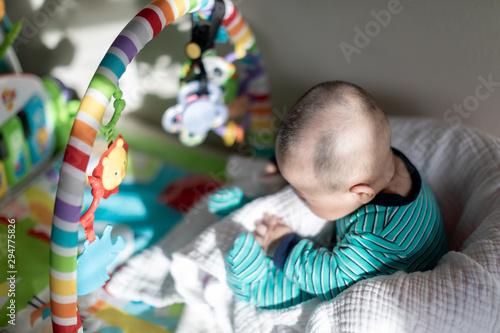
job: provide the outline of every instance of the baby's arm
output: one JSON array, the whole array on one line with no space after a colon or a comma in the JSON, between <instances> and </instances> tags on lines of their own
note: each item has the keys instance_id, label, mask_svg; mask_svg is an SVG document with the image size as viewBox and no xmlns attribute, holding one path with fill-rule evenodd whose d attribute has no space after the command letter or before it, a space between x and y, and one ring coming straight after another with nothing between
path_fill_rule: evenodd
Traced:
<instances>
[{"instance_id":1,"label":"baby's arm","mask_svg":"<svg viewBox=\"0 0 500 333\"><path fill-rule=\"evenodd\" d=\"M399 253L403 259L405 254L400 247L376 235L369 233L358 234L354 233L347 233L345 238L332 249L315 246L310 240L302 239L289 228L279 217L265 214L263 219L256 224L256 229L253 234L265 252L272 255L274 263L279 272L283 272L286 279L292 281L299 286L301 290L326 300L331 299L351 285L360 280L377 275L388 274L405 269L405 262L398 257Z\"/></svg>"},{"instance_id":2,"label":"baby's arm","mask_svg":"<svg viewBox=\"0 0 500 333\"><path fill-rule=\"evenodd\" d=\"M226 256L226 270L227 284L239 299L249 302L259 307L269 309L278 309L290 307L315 297L314 296L300 289L299 285L291 281L284 276L283 272L275 267L271 259L265 256L264 252L251 233L246 233L240 235L236 240L233 247Z\"/></svg>"},{"instance_id":3,"label":"baby's arm","mask_svg":"<svg viewBox=\"0 0 500 333\"><path fill-rule=\"evenodd\" d=\"M263 240L263 237L258 233L279 235L286 231L291 230L285 225L278 229L278 233L266 232L271 229L265 226L278 221L276 219L270 220L272 216L266 214L263 219L256 224L256 231L253 233L246 233L239 236L236 240L233 247L227 254L225 258L227 282L229 286L237 296L238 298L263 308L274 309L284 308L298 304L314 297L314 296L300 289L299 285L286 278L281 270L277 269L270 258L266 257L263 249L256 238ZM265 240L272 240L269 236ZM270 249L266 244L265 248Z\"/></svg>"},{"instance_id":4,"label":"baby's arm","mask_svg":"<svg viewBox=\"0 0 500 333\"><path fill-rule=\"evenodd\" d=\"M345 239L331 250L324 248L318 248L309 240L297 238L292 239L286 244L281 243L276 251L285 252L283 256L274 256L274 264L283 271L286 278L299 284L301 289L325 300L331 299L351 285L360 280L379 275L390 274L405 269L405 263L401 258L405 256L400 247L384 239L371 234L348 234ZM285 253L287 248L289 252ZM286 246L285 251L282 250Z\"/></svg>"},{"instance_id":5,"label":"baby's arm","mask_svg":"<svg viewBox=\"0 0 500 333\"><path fill-rule=\"evenodd\" d=\"M374 276L393 273L399 270L405 270L404 252L398 245L372 234L347 234L344 240L336 245L332 250L315 246L313 242L301 238L294 233L288 233L283 222L278 218L266 215L263 221L258 222L255 233L240 235L231 251L226 255L226 268L229 285L240 298L263 308L282 308L302 302L315 296L327 300L331 299L357 281ZM281 240L272 259L266 257L263 248L269 250L277 238Z\"/></svg>"}]
</instances>

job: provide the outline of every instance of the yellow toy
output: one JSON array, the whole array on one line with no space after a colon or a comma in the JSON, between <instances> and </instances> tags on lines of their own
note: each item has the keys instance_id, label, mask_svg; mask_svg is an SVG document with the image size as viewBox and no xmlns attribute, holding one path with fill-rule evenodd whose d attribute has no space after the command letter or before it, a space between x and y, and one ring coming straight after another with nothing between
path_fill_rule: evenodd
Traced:
<instances>
[{"instance_id":1,"label":"yellow toy","mask_svg":"<svg viewBox=\"0 0 500 333\"><path fill-rule=\"evenodd\" d=\"M79 221L85 230L86 237L91 244L95 239L95 233L93 227L94 214L102 198L106 199L111 195L117 193L120 185L126 174L128 145L120 134L117 139L110 145L108 149L101 157L97 166L93 171L92 176L88 177L88 181L92 188L91 192L93 197L92 203L86 212L81 216Z\"/></svg>"}]
</instances>

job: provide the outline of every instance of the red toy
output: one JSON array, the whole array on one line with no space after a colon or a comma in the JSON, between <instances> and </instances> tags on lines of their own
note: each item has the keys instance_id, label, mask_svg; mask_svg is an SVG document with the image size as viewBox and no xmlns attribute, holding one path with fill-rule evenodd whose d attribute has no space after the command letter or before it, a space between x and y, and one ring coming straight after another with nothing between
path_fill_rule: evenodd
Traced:
<instances>
[{"instance_id":1,"label":"red toy","mask_svg":"<svg viewBox=\"0 0 500 333\"><path fill-rule=\"evenodd\" d=\"M120 134L117 139L110 145L108 149L101 157L97 166L93 171L92 176L88 176L88 181L93 190L91 191L93 198L92 203L88 209L80 218L79 222L84 227L86 236L90 243L95 240L95 234L93 228L94 214L100 203L101 198L105 199L118 192L119 186L126 174L128 145Z\"/></svg>"}]
</instances>

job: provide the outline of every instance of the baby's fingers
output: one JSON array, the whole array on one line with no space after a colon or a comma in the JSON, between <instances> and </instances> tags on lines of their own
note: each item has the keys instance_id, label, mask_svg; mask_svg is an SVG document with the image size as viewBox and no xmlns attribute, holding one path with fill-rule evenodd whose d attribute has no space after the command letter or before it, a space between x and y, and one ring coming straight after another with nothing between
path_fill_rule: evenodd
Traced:
<instances>
[{"instance_id":1,"label":"baby's fingers","mask_svg":"<svg viewBox=\"0 0 500 333\"><path fill-rule=\"evenodd\" d=\"M256 222L256 226L255 231L258 235L262 236L266 234L268 230L268 225L267 227L266 223L262 220Z\"/></svg>"},{"instance_id":2,"label":"baby's fingers","mask_svg":"<svg viewBox=\"0 0 500 333\"><path fill-rule=\"evenodd\" d=\"M264 219L268 227L273 227L277 225L278 224L285 224L282 219L279 216L266 214Z\"/></svg>"},{"instance_id":3,"label":"baby's fingers","mask_svg":"<svg viewBox=\"0 0 500 333\"><path fill-rule=\"evenodd\" d=\"M264 212L264 216L263 220L265 224L269 227L273 226L281 220L278 216L274 215L272 215L266 212L265 214Z\"/></svg>"}]
</instances>

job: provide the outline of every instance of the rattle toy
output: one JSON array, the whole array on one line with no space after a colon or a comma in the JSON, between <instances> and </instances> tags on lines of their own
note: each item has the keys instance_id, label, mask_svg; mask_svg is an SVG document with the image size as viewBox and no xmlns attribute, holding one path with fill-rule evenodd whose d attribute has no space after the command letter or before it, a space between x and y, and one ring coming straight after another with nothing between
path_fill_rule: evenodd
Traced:
<instances>
[{"instance_id":1,"label":"rattle toy","mask_svg":"<svg viewBox=\"0 0 500 333\"><path fill-rule=\"evenodd\" d=\"M80 217L79 222L84 228L86 236L86 240L84 243L84 250L77 260L77 295L84 295L89 293L104 285L109 278L106 268L124 248L124 241L119 235L115 244L112 244L111 237L112 226L107 225L104 230L101 238L96 237L93 226L94 214L102 199L106 199L111 195L116 194L122 181L126 174L128 146L123 137L120 134L115 141L111 143L106 151L101 157L98 164L94 169L92 175L88 177L88 181L92 189L91 193L93 197L92 201L87 211ZM115 112L110 122L102 129L109 143L115 130L115 126L125 105L124 101L120 99L121 95L121 91L115 94L116 100L114 104L115 108Z\"/></svg>"},{"instance_id":2,"label":"rattle toy","mask_svg":"<svg viewBox=\"0 0 500 333\"><path fill-rule=\"evenodd\" d=\"M209 16L200 12L192 15L192 30L191 41L185 48L186 54L190 60L183 65L180 78L181 86L178 96L178 104L167 109L162 119L162 125L167 132L178 134L181 142L189 146L196 146L202 143L210 130L221 136L225 145L230 146L236 142L241 143L244 138L244 133L248 126L253 127L259 127L258 122L250 122L252 104L258 104L258 95L252 95L250 83L263 76L262 66L253 53L247 51L243 52L238 47L224 58L217 55L214 48L215 42L225 42L227 38L226 28L230 34L236 30L237 26L233 26L233 19L239 24L243 23L243 19L238 20L230 16L225 20L226 3L231 6L230 2L215 0L214 7ZM234 62L239 60L243 73L240 87ZM209 20L209 24L200 24L202 18ZM264 124L269 125L263 116ZM225 25L228 21L232 21L230 25ZM264 101L269 97L265 95ZM239 117L239 122L235 121Z\"/></svg>"},{"instance_id":3,"label":"rattle toy","mask_svg":"<svg viewBox=\"0 0 500 333\"><path fill-rule=\"evenodd\" d=\"M91 243L95 240L95 234L93 228L94 214L99 204L101 199L105 199L118 192L119 186L126 174L128 145L120 134L113 143L112 140L115 130L116 125L125 107L125 101L121 99L122 95L121 89L117 88L114 94L115 100L113 105L115 109L112 117L107 125L102 125L100 130L105 136L108 144L108 148L101 157L98 164L93 171L92 176L88 177L88 182L92 188L91 192L93 199L87 211L80 217L79 222L84 228L87 240Z\"/></svg>"},{"instance_id":4,"label":"rattle toy","mask_svg":"<svg viewBox=\"0 0 500 333\"><path fill-rule=\"evenodd\" d=\"M120 134L117 139L110 145L108 149L101 157L98 164L93 171L92 176L88 176L88 181L92 189L93 200L88 209L79 219L80 224L84 227L87 240L91 243L95 240L95 234L93 228L94 213L99 205L101 199L105 199L118 192L119 186L126 174L128 146Z\"/></svg>"},{"instance_id":5,"label":"rattle toy","mask_svg":"<svg viewBox=\"0 0 500 333\"><path fill-rule=\"evenodd\" d=\"M167 109L162 119L162 124L165 130L171 133L180 133L180 141L184 144L190 146L196 146L204 141L209 130L222 126L228 119L228 111L223 101L223 92L221 86L209 80L202 57L207 50L212 49L225 12L225 3L221 0L215 0L209 25L198 25L199 20L197 15L193 14L192 38L185 50L187 55L190 59L189 65L184 65L189 69L184 74L181 81L187 81L181 89L178 95L178 104ZM190 79L187 79L189 73Z\"/></svg>"},{"instance_id":6,"label":"rattle toy","mask_svg":"<svg viewBox=\"0 0 500 333\"><path fill-rule=\"evenodd\" d=\"M227 108L222 102L222 89L214 84L210 82L206 84L206 93L200 96L198 93L201 88L201 83L197 81L192 81L183 86L180 91L178 97L179 104L168 109L165 113L162 119L162 124L165 129L172 133L180 133L180 139L183 144L190 146L195 146L204 141L209 130L216 128L224 124L228 118L228 112Z\"/></svg>"}]
</instances>

